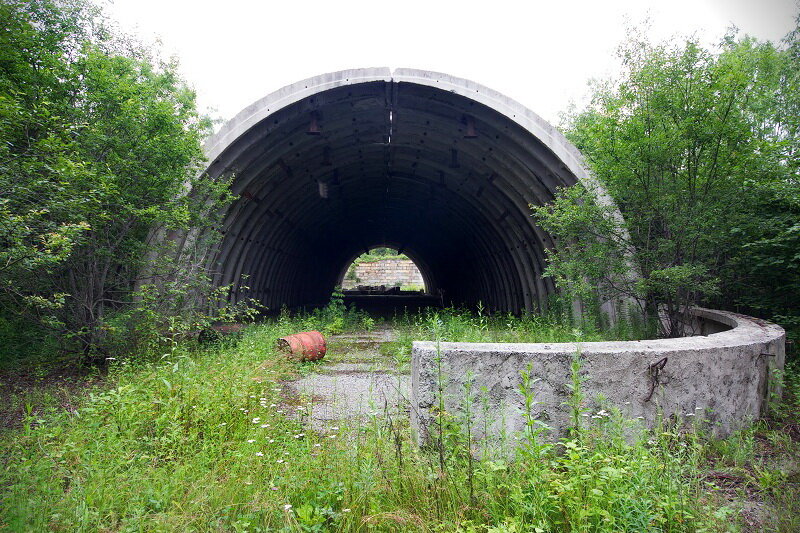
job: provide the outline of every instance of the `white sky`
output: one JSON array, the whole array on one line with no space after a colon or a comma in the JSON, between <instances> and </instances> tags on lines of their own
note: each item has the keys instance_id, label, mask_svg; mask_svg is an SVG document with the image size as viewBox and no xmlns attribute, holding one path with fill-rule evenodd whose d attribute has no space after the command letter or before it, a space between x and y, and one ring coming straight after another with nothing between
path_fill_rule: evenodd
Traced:
<instances>
[{"instance_id":1,"label":"white sky","mask_svg":"<svg viewBox=\"0 0 800 533\"><path fill-rule=\"evenodd\" d=\"M571 101L582 102L586 95L588 79L609 76L616 66L614 51L624 37L625 20L639 23L649 15L653 40L676 34L696 33L710 44L717 43L731 24L758 38L778 41L793 28L799 0L500 0L488 1L402 0L390 3L377 0L269 0L257 1L113 0L107 11L124 31L135 34L145 43L160 39L166 55L174 55L180 60L182 75L197 89L199 108L213 111L213 116L227 120L254 101L283 86L317 74L349 68L372 67L408 67L438 71L469 79L511 96L555 125Z\"/></svg>"}]
</instances>

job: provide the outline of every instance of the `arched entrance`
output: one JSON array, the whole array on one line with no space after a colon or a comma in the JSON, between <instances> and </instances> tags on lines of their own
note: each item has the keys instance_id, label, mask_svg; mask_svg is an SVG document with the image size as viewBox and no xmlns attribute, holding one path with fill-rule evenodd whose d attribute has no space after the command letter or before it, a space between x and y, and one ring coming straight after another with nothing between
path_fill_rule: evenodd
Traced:
<instances>
[{"instance_id":1,"label":"arched entrance","mask_svg":"<svg viewBox=\"0 0 800 533\"><path fill-rule=\"evenodd\" d=\"M552 281L541 276L545 263L544 249L555 244L531 219L529 204L539 205L552 200L557 187L592 179L583 167L579 153L556 129L518 103L476 83L442 74L418 70L377 68L330 73L288 86L254 103L229 122L208 142L209 176L234 175L233 191L239 198L226 214L223 240L213 258L218 284L234 284L236 299L255 298L272 308L323 303L353 258L374 245L389 245L412 258L423 274L428 291L444 294L447 303L470 306L480 301L489 309L516 312L541 309L554 289Z\"/></svg>"}]
</instances>

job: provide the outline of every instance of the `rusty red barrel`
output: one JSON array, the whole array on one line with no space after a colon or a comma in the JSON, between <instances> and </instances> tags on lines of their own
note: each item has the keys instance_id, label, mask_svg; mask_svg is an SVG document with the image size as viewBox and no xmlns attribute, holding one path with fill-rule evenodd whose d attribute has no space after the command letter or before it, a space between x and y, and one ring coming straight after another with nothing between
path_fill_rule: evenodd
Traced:
<instances>
[{"instance_id":1,"label":"rusty red barrel","mask_svg":"<svg viewBox=\"0 0 800 533\"><path fill-rule=\"evenodd\" d=\"M307 332L303 332L283 337L277 340L277 347L289 356L293 356L297 358L301 361L316 361L323 358L326 352L326 342L323 336L317 331L311 331Z\"/></svg>"}]
</instances>

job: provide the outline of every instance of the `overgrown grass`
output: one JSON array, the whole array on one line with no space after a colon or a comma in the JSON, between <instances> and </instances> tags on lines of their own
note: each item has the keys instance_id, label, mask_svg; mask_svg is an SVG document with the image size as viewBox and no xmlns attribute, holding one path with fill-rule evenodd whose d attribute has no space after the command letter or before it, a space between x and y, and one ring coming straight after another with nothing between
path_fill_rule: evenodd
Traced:
<instances>
[{"instance_id":1,"label":"overgrown grass","mask_svg":"<svg viewBox=\"0 0 800 533\"><path fill-rule=\"evenodd\" d=\"M15 531L160 531L164 530L235 531L413 530L425 531L725 531L742 525L735 495L719 487L719 477L707 476L707 467L723 473L739 467L754 472L762 427L722 443L706 439L699 433L666 426L626 440L627 422L614 412L596 414L590 426L557 443L548 443L540 427L531 423L515 459L507 453L479 455L481 444L467 437L462 419L441 412L443 448L418 449L411 439L407 418L379 414L351 427L336 422L317 433L303 424L315 407L313 398L287 398L281 383L298 375L304 366L287 360L274 351L274 338L306 328L312 318L283 316L280 320L249 327L240 339L205 348L176 344L143 362L112 361L107 380L73 410L32 411L22 428L1 435L2 471L0 475L0 526ZM785 498L793 474L771 465L741 483L739 490L757 490ZM790 435L775 445L783 457L798 447ZM793 526L790 502L776 528ZM440 319L457 333L461 319ZM562 339L555 332L544 329L543 338Z\"/></svg>"},{"instance_id":2,"label":"overgrown grass","mask_svg":"<svg viewBox=\"0 0 800 533\"><path fill-rule=\"evenodd\" d=\"M375 325L375 320L367 313L353 306L345 307L343 293L337 288L333 293L329 302L325 307L315 309L310 312L291 313L287 310L283 309L278 320L280 324L293 327L297 331L317 330L327 335L336 335L347 331L362 330L371 330Z\"/></svg>"},{"instance_id":3,"label":"overgrown grass","mask_svg":"<svg viewBox=\"0 0 800 533\"><path fill-rule=\"evenodd\" d=\"M392 324L398 333L398 341L404 351L410 354L412 340L429 340L438 339L444 342L506 342L527 343L546 342L550 343L616 340L634 340L648 337L648 332L644 325L629 321L621 321L613 327L602 330L598 328L594 319L576 323L567 317L553 313L545 315L529 314L518 316L503 313L489 314L479 307L477 311L451 308L427 308L416 314L405 313L394 317Z\"/></svg>"}]
</instances>

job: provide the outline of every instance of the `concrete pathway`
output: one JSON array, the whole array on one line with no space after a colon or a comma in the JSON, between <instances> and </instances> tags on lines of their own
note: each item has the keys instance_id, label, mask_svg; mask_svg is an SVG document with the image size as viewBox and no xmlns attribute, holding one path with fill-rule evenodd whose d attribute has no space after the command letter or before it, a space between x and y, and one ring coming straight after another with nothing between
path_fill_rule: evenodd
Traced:
<instances>
[{"instance_id":1,"label":"concrete pathway","mask_svg":"<svg viewBox=\"0 0 800 533\"><path fill-rule=\"evenodd\" d=\"M410 370L409 355L398 357L399 346L393 330L385 325L370 332L336 335L327 339L328 347L326 356L322 361L310 366L311 372L299 380L285 383L284 394L288 402L310 408L298 410L298 416L307 420L312 428L318 431L328 431L336 422L353 427L360 425L373 416L381 417L393 414L408 415L408 399L410 395Z\"/></svg>"}]
</instances>

